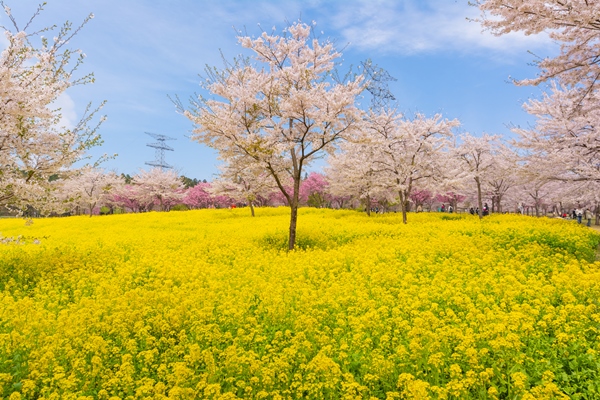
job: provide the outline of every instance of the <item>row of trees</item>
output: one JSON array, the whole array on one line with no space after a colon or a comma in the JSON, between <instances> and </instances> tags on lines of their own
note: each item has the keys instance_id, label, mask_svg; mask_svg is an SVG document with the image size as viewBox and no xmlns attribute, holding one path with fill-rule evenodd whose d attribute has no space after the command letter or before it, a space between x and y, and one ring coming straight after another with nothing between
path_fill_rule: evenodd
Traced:
<instances>
[{"instance_id":1,"label":"row of trees","mask_svg":"<svg viewBox=\"0 0 600 400\"><path fill-rule=\"evenodd\" d=\"M254 206L276 206L285 205L287 200L272 186L252 190L240 180L224 181L223 176L212 182L201 182L177 175L175 171L156 168L147 171L143 170L132 177L128 175L118 175L113 172L107 172L99 168L86 167L69 176L68 179L57 179L52 182L53 187L52 211L56 214L98 214L101 208L106 208L111 212L127 212L168 211L177 205L181 209L222 208L248 206L254 216ZM344 205L343 200L331 195L327 189L329 185L322 174L312 173L304 177L301 184L299 202L303 205L319 207L339 207ZM193 186L186 187L186 183L197 183Z\"/></svg>"},{"instance_id":2,"label":"row of trees","mask_svg":"<svg viewBox=\"0 0 600 400\"><path fill-rule=\"evenodd\" d=\"M457 211L472 208L483 212L483 203L487 203L491 212L520 212L540 216L552 212L559 215L578 207L587 207L598 212L600 208L596 187L588 182L574 182L540 181L531 177L528 164L520 165L518 154L498 142L500 138L486 135L479 138L463 135L460 145L442 153L428 152L392 152L397 168L382 169L381 164L393 165L380 157L374 157L375 145L345 143L342 147L347 150L331 156L325 174L313 172L305 175L300 184L299 204L305 206L335 208L360 208L370 215L371 210L404 212L417 210L432 211L444 204ZM174 171L155 169L140 172L132 177L90 168L85 168L68 179L54 181L54 212L60 213L96 215L102 206L113 212L117 209L122 212L169 211L174 205L179 209L222 208L248 206L252 215L256 206L289 206L286 199L275 185L254 186L252 178L241 173L227 177L224 173L212 182L201 182L177 175ZM394 183L402 179L412 181L411 187L400 193ZM410 159L414 169L402 168L399 153ZM419 171L423 163L430 166L421 170L438 172L422 175ZM359 146L358 150L348 151L348 146ZM407 200L403 203L399 202L400 196ZM422 138L414 143L425 142ZM430 167L435 163L439 168Z\"/></svg>"}]
</instances>

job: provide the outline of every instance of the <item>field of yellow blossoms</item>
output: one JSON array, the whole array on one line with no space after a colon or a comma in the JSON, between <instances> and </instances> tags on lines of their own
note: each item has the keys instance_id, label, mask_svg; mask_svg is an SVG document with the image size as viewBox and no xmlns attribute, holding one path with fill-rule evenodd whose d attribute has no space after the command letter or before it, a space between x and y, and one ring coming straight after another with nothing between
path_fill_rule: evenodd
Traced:
<instances>
[{"instance_id":1,"label":"field of yellow blossoms","mask_svg":"<svg viewBox=\"0 0 600 400\"><path fill-rule=\"evenodd\" d=\"M574 222L505 215L484 218L436 213L411 214L406 226L397 214L367 216L353 211L301 209L299 220L299 251L286 252L288 209L258 209L254 219L247 210L215 210L46 219L0 221L0 231L6 243L0 244L0 396L9 399L231 399L240 398L263 399L599 399L600 391L600 262L593 262L600 235Z\"/></svg>"}]
</instances>

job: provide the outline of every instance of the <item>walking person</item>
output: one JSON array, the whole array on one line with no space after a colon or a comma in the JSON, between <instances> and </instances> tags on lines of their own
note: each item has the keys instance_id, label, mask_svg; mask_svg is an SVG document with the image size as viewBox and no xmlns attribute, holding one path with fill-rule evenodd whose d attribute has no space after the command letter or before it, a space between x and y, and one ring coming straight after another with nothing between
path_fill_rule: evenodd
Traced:
<instances>
[{"instance_id":1,"label":"walking person","mask_svg":"<svg viewBox=\"0 0 600 400\"><path fill-rule=\"evenodd\" d=\"M583 215L583 211L579 206L575 211L576 216L578 225L579 224L581 224Z\"/></svg>"}]
</instances>

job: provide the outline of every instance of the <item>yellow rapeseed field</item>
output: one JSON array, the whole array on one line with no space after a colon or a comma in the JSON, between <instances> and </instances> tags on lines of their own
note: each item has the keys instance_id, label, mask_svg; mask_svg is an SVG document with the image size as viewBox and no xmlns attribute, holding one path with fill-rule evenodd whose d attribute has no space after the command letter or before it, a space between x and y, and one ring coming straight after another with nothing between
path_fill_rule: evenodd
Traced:
<instances>
[{"instance_id":1,"label":"yellow rapeseed field","mask_svg":"<svg viewBox=\"0 0 600 400\"><path fill-rule=\"evenodd\" d=\"M10 399L236 399L339 399L600 399L600 263L593 261L600 234L569 221L503 215L484 218L443 214L411 214L406 226L397 214L367 216L353 211L301 209L299 220L299 251L285 252L288 209L258 209L256 219L239 209L40 219L29 225L22 220L0 220L0 234L20 240L0 245L0 396Z\"/></svg>"}]
</instances>

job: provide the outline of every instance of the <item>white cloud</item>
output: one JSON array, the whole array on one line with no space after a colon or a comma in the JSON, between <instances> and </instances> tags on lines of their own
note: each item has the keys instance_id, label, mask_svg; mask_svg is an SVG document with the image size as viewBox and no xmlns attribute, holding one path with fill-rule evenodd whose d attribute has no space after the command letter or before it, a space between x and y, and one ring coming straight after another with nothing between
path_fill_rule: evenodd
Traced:
<instances>
[{"instance_id":1,"label":"white cloud","mask_svg":"<svg viewBox=\"0 0 600 400\"><path fill-rule=\"evenodd\" d=\"M75 110L75 103L71 97L67 93L63 93L49 107L54 110L59 109L59 113L61 114L61 118L57 126L61 128L73 129L78 121L77 118L77 114Z\"/></svg>"},{"instance_id":2,"label":"white cloud","mask_svg":"<svg viewBox=\"0 0 600 400\"><path fill-rule=\"evenodd\" d=\"M497 37L488 32L483 32L480 24L467 20L478 16L478 10L465 4L443 0L406 0L402 1L382 0L375 2L362 0L340 10L332 21L348 41L363 51L373 50L386 53L409 55L417 53L424 53L449 51L462 53L487 52L506 54L521 54L527 50L533 50L551 47L552 43L546 35L527 36L517 33Z\"/></svg>"}]
</instances>

